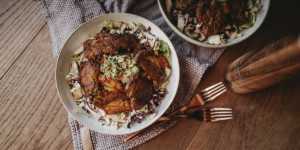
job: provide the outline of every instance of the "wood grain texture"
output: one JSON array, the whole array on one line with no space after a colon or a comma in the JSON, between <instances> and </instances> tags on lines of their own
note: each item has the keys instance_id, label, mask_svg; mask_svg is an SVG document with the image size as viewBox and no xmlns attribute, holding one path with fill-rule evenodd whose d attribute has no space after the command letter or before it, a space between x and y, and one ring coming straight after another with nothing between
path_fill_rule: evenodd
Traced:
<instances>
[{"instance_id":1,"label":"wood grain texture","mask_svg":"<svg viewBox=\"0 0 300 150\"><path fill-rule=\"evenodd\" d=\"M13 6L17 3L18 0L9 0L11 1L4 0L0 0L0 16L4 15L8 15L6 12Z\"/></svg>"},{"instance_id":2,"label":"wood grain texture","mask_svg":"<svg viewBox=\"0 0 300 150\"><path fill-rule=\"evenodd\" d=\"M36 37L33 41L28 47L28 48L36 53L41 57L47 61L55 66L56 64L56 62L52 54L52 45L50 35L49 25L45 25L42 29L37 35ZM55 68L51 68L54 69L55 71Z\"/></svg>"},{"instance_id":3,"label":"wood grain texture","mask_svg":"<svg viewBox=\"0 0 300 150\"><path fill-rule=\"evenodd\" d=\"M188 149L194 149L198 147L205 149L283 149L296 149L300 147L298 140L300 135L299 124L300 105L299 100L300 95L298 91L300 90L300 80L297 78L293 78L288 81L264 90L244 95L238 95L229 90L228 92L223 95L216 101L207 105L208 106L227 106L232 107L234 111L233 114L234 120L216 123L203 123L189 145ZM216 82L216 78L222 78L222 75L216 75L212 76L205 76L206 83L211 84ZM216 68L218 68L222 70L220 64L217 64ZM228 56L230 53L225 52L224 56ZM221 57L220 62L225 61ZM213 74L217 73L213 70L211 70Z\"/></svg>"},{"instance_id":4,"label":"wood grain texture","mask_svg":"<svg viewBox=\"0 0 300 150\"><path fill-rule=\"evenodd\" d=\"M192 119L182 121L167 131L147 142L132 149L167 149L171 150L176 149L265 149L299 149L299 135L300 129L299 120L294 117L300 115L299 98L300 79L296 77L273 87L257 92L244 95L239 95L229 91L222 95L215 101L207 104L207 106L221 106L234 108L234 120L224 122L212 123L202 123ZM247 52L260 48L277 39L288 34L295 33L300 33L300 10L296 7L300 5L300 1L292 0L288 3L284 3L279 1L272 1L269 12L266 19L263 24L255 34L245 41L232 47L227 48L225 52L217 62L215 66L207 70L195 93L196 93L209 86L223 80L225 68L233 61Z\"/></svg>"},{"instance_id":5,"label":"wood grain texture","mask_svg":"<svg viewBox=\"0 0 300 150\"><path fill-rule=\"evenodd\" d=\"M65 137L70 131L66 122L66 113L60 103L55 90L54 73L50 63L46 62L36 54L29 50L26 50L3 78L0 82L0 90L4 92L0 97L3 109L0 112L1 115L0 120L2 123L0 130L2 131L1 136L1 147L5 149L23 149L42 148L40 147L49 148L54 145L54 149L62 146ZM48 136L55 137L49 141ZM14 144L17 140L19 144ZM32 66L33 62L37 64ZM56 142L56 144L52 144L51 142ZM46 139L43 138L45 135Z\"/></svg>"},{"instance_id":6,"label":"wood grain texture","mask_svg":"<svg viewBox=\"0 0 300 150\"><path fill-rule=\"evenodd\" d=\"M67 113L59 100L55 86L54 73L55 63L53 57L51 62L51 45L48 26L45 26L28 47L10 68L0 81L0 90L2 93L0 96L0 102L3 109L0 110L0 120L1 124L0 129L0 147L4 149L66 149L72 142L71 134L67 120Z\"/></svg>"},{"instance_id":7,"label":"wood grain texture","mask_svg":"<svg viewBox=\"0 0 300 150\"><path fill-rule=\"evenodd\" d=\"M298 41L298 36L285 36L285 37L277 41L271 43L259 50L249 52L237 59L229 65L225 71L225 79L229 86L231 90L236 93L243 94L248 93L269 87L275 84L290 78L299 72L300 68L300 40Z\"/></svg>"},{"instance_id":8,"label":"wood grain texture","mask_svg":"<svg viewBox=\"0 0 300 150\"><path fill-rule=\"evenodd\" d=\"M4 7L3 13L1 9L0 22L0 53L1 51L0 58L0 79L4 75L7 70L16 60L38 33L46 23L45 19L41 14L39 5L37 1L27 0L22 0L14 3L7 3L0 7Z\"/></svg>"},{"instance_id":9,"label":"wood grain texture","mask_svg":"<svg viewBox=\"0 0 300 150\"><path fill-rule=\"evenodd\" d=\"M14 0L8 1L0 0L0 102L1 106L0 113L0 149L73 149L72 137L67 120L67 113L60 101L56 91L54 78L55 62L52 55L49 29L41 12L37 1ZM182 121L170 129L151 140L133 149L259 149L300 149L300 127L299 123L300 107L299 99L300 79L296 77L273 87L257 92L244 95L239 95L229 91L219 97L217 101L209 103L206 106L221 106L232 107L234 111L234 120L216 123L204 123L191 119ZM269 13L262 27L249 39L235 46L228 48L214 67L209 69L203 78L196 92L208 86L223 80L225 68L228 64L248 51L259 48L272 41L287 34L300 32L299 0L292 0L288 2L272 1Z\"/></svg>"}]
</instances>

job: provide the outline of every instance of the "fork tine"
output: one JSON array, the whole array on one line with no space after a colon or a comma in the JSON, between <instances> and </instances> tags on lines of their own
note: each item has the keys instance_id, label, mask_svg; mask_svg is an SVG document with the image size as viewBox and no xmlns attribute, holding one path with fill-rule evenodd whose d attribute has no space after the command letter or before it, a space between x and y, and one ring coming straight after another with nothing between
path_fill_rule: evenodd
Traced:
<instances>
[{"instance_id":1,"label":"fork tine","mask_svg":"<svg viewBox=\"0 0 300 150\"><path fill-rule=\"evenodd\" d=\"M232 117L232 114L215 114L217 115L212 115L207 118L214 118L227 117Z\"/></svg>"},{"instance_id":2,"label":"fork tine","mask_svg":"<svg viewBox=\"0 0 300 150\"><path fill-rule=\"evenodd\" d=\"M223 86L220 88L211 90L211 91L208 92L210 93L206 92L208 93L203 93L203 97L206 98L212 97L212 96L225 89L225 87Z\"/></svg>"},{"instance_id":3,"label":"fork tine","mask_svg":"<svg viewBox=\"0 0 300 150\"><path fill-rule=\"evenodd\" d=\"M203 102L204 103L200 105L204 105L205 102L212 101L222 94L227 91L227 90L223 82L219 82L206 88L202 90L199 94L201 98L201 99Z\"/></svg>"},{"instance_id":4,"label":"fork tine","mask_svg":"<svg viewBox=\"0 0 300 150\"><path fill-rule=\"evenodd\" d=\"M206 101L212 101L216 98L223 93L227 91L226 87L225 89L221 91L217 94L213 96L212 97L207 99Z\"/></svg>"},{"instance_id":5,"label":"fork tine","mask_svg":"<svg viewBox=\"0 0 300 150\"><path fill-rule=\"evenodd\" d=\"M204 115L208 115L211 114L209 115L220 114L232 114L232 111L214 111L212 112L204 112Z\"/></svg>"},{"instance_id":6,"label":"fork tine","mask_svg":"<svg viewBox=\"0 0 300 150\"><path fill-rule=\"evenodd\" d=\"M225 85L221 83L222 84L217 83L219 84L212 85L214 86L208 90L205 90L205 89L200 92L204 95L212 94L211 93L219 89L224 87L225 89Z\"/></svg>"},{"instance_id":7,"label":"fork tine","mask_svg":"<svg viewBox=\"0 0 300 150\"><path fill-rule=\"evenodd\" d=\"M206 88L201 91L201 93L204 92L202 93L209 91L209 90L214 88L215 87L220 85L221 83L222 85L222 82L218 82L220 83L217 83Z\"/></svg>"},{"instance_id":8,"label":"fork tine","mask_svg":"<svg viewBox=\"0 0 300 150\"><path fill-rule=\"evenodd\" d=\"M233 117L225 117L223 118L219 118L207 119L207 121L211 122L215 122L220 121L233 119Z\"/></svg>"},{"instance_id":9,"label":"fork tine","mask_svg":"<svg viewBox=\"0 0 300 150\"><path fill-rule=\"evenodd\" d=\"M224 111L224 110L228 111L232 111L232 108L222 108L212 107L208 109L211 111Z\"/></svg>"},{"instance_id":10,"label":"fork tine","mask_svg":"<svg viewBox=\"0 0 300 150\"><path fill-rule=\"evenodd\" d=\"M209 107L207 108L201 108L194 112L189 114L176 115L176 114L163 117L161 117L157 120L160 121L162 121L171 120L175 118L194 118L201 121L210 122L214 122L218 121L225 120L233 119L232 109L230 108L217 108Z\"/></svg>"},{"instance_id":11,"label":"fork tine","mask_svg":"<svg viewBox=\"0 0 300 150\"><path fill-rule=\"evenodd\" d=\"M225 120L233 119L232 114L232 109L230 108L215 108L212 107L203 109L202 108L203 112L203 117L205 121L210 122L214 122L218 121Z\"/></svg>"}]
</instances>

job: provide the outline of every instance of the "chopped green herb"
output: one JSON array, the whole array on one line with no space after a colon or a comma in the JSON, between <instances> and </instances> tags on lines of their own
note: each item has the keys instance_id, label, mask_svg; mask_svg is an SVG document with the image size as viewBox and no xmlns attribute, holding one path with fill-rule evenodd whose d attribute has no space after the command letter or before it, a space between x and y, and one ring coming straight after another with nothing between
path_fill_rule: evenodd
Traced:
<instances>
[{"instance_id":1,"label":"chopped green herb","mask_svg":"<svg viewBox=\"0 0 300 150\"><path fill-rule=\"evenodd\" d=\"M170 52L168 44L164 41L162 40L160 40L160 47L159 52L163 53L165 56L169 56L169 52L170 54L169 50Z\"/></svg>"}]
</instances>

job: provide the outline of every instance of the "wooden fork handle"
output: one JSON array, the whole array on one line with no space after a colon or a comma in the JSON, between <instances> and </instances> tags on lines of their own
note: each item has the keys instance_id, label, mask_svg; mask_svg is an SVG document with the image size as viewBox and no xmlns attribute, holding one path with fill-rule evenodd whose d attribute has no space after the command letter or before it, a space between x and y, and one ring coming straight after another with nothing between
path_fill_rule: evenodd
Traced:
<instances>
[{"instance_id":1,"label":"wooden fork handle","mask_svg":"<svg viewBox=\"0 0 300 150\"><path fill-rule=\"evenodd\" d=\"M123 140L128 143L129 143L139 137L147 130L152 128L156 126L158 126L164 122L160 122L163 121L167 121L172 119L170 117L175 115L181 112L183 112L189 108L188 106L185 106L181 108L170 114L166 117L161 117L152 125L151 126L136 132L125 139Z\"/></svg>"},{"instance_id":2,"label":"wooden fork handle","mask_svg":"<svg viewBox=\"0 0 300 150\"><path fill-rule=\"evenodd\" d=\"M163 123L163 122L160 121L166 121L171 120L171 117L176 115L177 114L181 112L183 112L190 108L190 107L194 107L201 106L205 104L205 102L201 97L199 94L196 94L189 104L189 105L183 107L179 109L165 117L160 117L155 123L155 124L149 127L136 132L130 136L123 140L128 143L129 143L139 137L147 130L150 128L154 128L152 127L157 126ZM158 123L159 122L161 123Z\"/></svg>"},{"instance_id":3,"label":"wooden fork handle","mask_svg":"<svg viewBox=\"0 0 300 150\"><path fill-rule=\"evenodd\" d=\"M203 106L205 103L205 102L200 95L201 94L196 94L191 101L188 106L189 107Z\"/></svg>"},{"instance_id":4,"label":"wooden fork handle","mask_svg":"<svg viewBox=\"0 0 300 150\"><path fill-rule=\"evenodd\" d=\"M86 127L81 127L80 130L81 138L82 142L83 150L93 150L92 139L91 141L90 130Z\"/></svg>"},{"instance_id":5,"label":"wooden fork handle","mask_svg":"<svg viewBox=\"0 0 300 150\"><path fill-rule=\"evenodd\" d=\"M188 118L191 116L187 115L172 115L174 116L166 117L168 116L164 117L160 117L157 121L165 121L172 120L174 118Z\"/></svg>"}]
</instances>

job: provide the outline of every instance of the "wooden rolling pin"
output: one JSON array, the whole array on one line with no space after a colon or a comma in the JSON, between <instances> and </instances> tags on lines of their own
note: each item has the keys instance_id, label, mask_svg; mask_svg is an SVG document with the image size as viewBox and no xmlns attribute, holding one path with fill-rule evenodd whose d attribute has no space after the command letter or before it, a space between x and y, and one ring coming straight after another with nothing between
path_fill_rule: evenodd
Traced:
<instances>
[{"instance_id":1,"label":"wooden rolling pin","mask_svg":"<svg viewBox=\"0 0 300 150\"><path fill-rule=\"evenodd\" d=\"M299 72L300 72L300 37L290 35L283 38L270 44L259 50L249 52L239 58L230 64L227 68L225 72L225 80L234 92L241 94L247 93L266 88L293 76Z\"/></svg>"}]
</instances>

